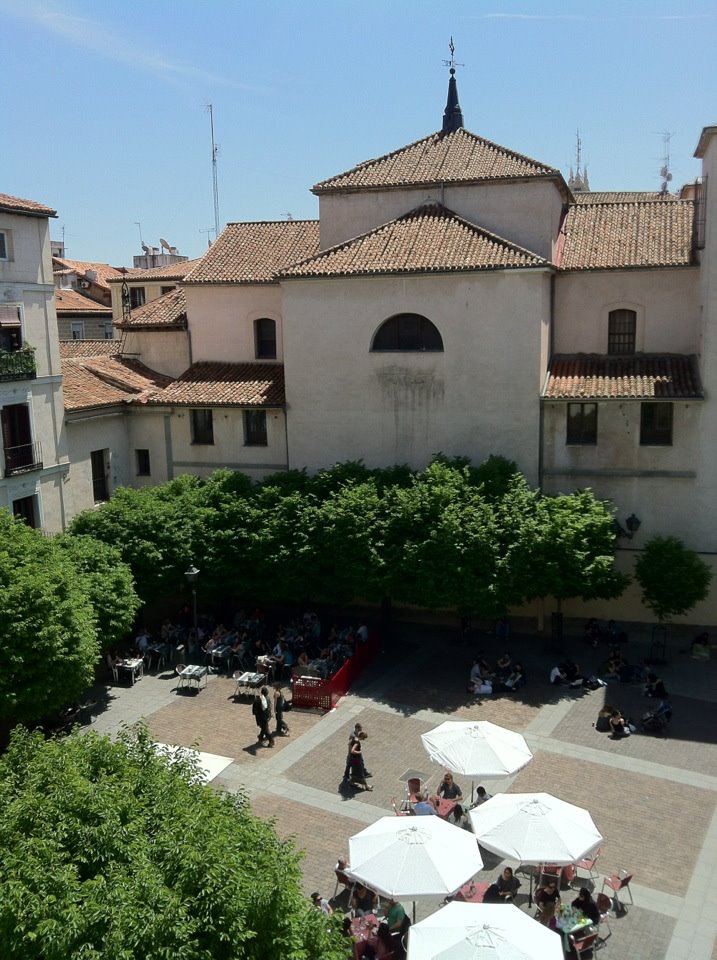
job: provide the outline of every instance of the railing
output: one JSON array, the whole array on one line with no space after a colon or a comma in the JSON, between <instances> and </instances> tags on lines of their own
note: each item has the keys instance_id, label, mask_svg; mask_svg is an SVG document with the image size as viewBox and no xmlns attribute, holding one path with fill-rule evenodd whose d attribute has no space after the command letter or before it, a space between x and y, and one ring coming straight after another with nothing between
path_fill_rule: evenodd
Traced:
<instances>
[{"instance_id":1,"label":"railing","mask_svg":"<svg viewBox=\"0 0 717 960\"><path fill-rule=\"evenodd\" d=\"M0 350L0 381L34 379L36 375L35 351L33 347L25 346L15 350Z\"/></svg>"},{"instance_id":2,"label":"railing","mask_svg":"<svg viewBox=\"0 0 717 960\"><path fill-rule=\"evenodd\" d=\"M4 448L5 472L5 477L43 469L41 445L39 441Z\"/></svg>"},{"instance_id":3,"label":"railing","mask_svg":"<svg viewBox=\"0 0 717 960\"><path fill-rule=\"evenodd\" d=\"M299 708L316 708L327 711L335 707L341 697L345 695L359 675L377 654L379 647L379 635L373 631L366 642L358 644L354 653L331 678L325 679L314 677L295 677L293 684L293 706Z\"/></svg>"}]
</instances>

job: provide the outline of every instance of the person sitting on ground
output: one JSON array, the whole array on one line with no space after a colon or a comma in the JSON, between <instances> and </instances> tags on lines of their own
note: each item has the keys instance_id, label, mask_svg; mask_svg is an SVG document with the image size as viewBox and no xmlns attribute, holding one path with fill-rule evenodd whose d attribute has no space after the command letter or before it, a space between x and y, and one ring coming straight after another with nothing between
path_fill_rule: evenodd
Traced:
<instances>
[{"instance_id":1,"label":"person sitting on ground","mask_svg":"<svg viewBox=\"0 0 717 960\"><path fill-rule=\"evenodd\" d=\"M653 672L649 672L647 675L647 679L644 694L646 696L661 699L661 700L667 698L668 694L664 682Z\"/></svg>"},{"instance_id":2,"label":"person sitting on ground","mask_svg":"<svg viewBox=\"0 0 717 960\"><path fill-rule=\"evenodd\" d=\"M598 713L598 717L594 725L597 732L608 733L611 731L610 722L610 718L615 708L608 704L604 704Z\"/></svg>"},{"instance_id":3,"label":"person sitting on ground","mask_svg":"<svg viewBox=\"0 0 717 960\"><path fill-rule=\"evenodd\" d=\"M496 666L496 670L495 672L498 678L503 679L511 673L512 667L512 658L510 653L506 651L497 661Z\"/></svg>"},{"instance_id":4,"label":"person sitting on ground","mask_svg":"<svg viewBox=\"0 0 717 960\"><path fill-rule=\"evenodd\" d=\"M486 789L481 785L479 785L476 790L476 794L475 803L476 806L480 805L492 798L491 794L487 793Z\"/></svg>"},{"instance_id":5,"label":"person sitting on ground","mask_svg":"<svg viewBox=\"0 0 717 960\"><path fill-rule=\"evenodd\" d=\"M521 885L515 876L511 867L505 867L494 883L487 889L482 902L493 903L507 903L512 901L516 895L518 890Z\"/></svg>"},{"instance_id":6,"label":"person sitting on ground","mask_svg":"<svg viewBox=\"0 0 717 960\"><path fill-rule=\"evenodd\" d=\"M435 808L426 797L424 793L418 792L416 795L416 801L413 805L413 813L418 816L431 815L437 815L437 812Z\"/></svg>"},{"instance_id":7,"label":"person sitting on ground","mask_svg":"<svg viewBox=\"0 0 717 960\"><path fill-rule=\"evenodd\" d=\"M377 902L377 894L362 884L357 884L351 900L351 907L354 911L356 916L360 917L365 915L374 913Z\"/></svg>"},{"instance_id":8,"label":"person sitting on ground","mask_svg":"<svg viewBox=\"0 0 717 960\"><path fill-rule=\"evenodd\" d=\"M627 721L618 709L614 709L611 713L609 723L613 738L618 739L630 736L631 732Z\"/></svg>"},{"instance_id":9,"label":"person sitting on ground","mask_svg":"<svg viewBox=\"0 0 717 960\"><path fill-rule=\"evenodd\" d=\"M311 902L316 908L327 915L331 915L333 913L333 909L327 899L321 897L320 893L317 890L310 895Z\"/></svg>"},{"instance_id":10,"label":"person sitting on ground","mask_svg":"<svg viewBox=\"0 0 717 960\"><path fill-rule=\"evenodd\" d=\"M560 900L560 894L558 889L557 880L551 879L546 882L544 886L538 888L535 894L535 902L542 915L543 909L546 904L556 905Z\"/></svg>"},{"instance_id":11,"label":"person sitting on ground","mask_svg":"<svg viewBox=\"0 0 717 960\"><path fill-rule=\"evenodd\" d=\"M498 687L499 690L511 692L520 688L526 684L527 679L525 670L521 662L515 662L510 672Z\"/></svg>"},{"instance_id":12,"label":"person sitting on ground","mask_svg":"<svg viewBox=\"0 0 717 960\"><path fill-rule=\"evenodd\" d=\"M492 684L487 666L483 660L477 659L473 663L470 673L468 691L475 695L488 695L492 694Z\"/></svg>"},{"instance_id":13,"label":"person sitting on ground","mask_svg":"<svg viewBox=\"0 0 717 960\"><path fill-rule=\"evenodd\" d=\"M451 772L446 772L442 780L437 789L437 797L443 799L454 800L458 801L462 800L462 791L459 785L453 779Z\"/></svg>"},{"instance_id":14,"label":"person sitting on ground","mask_svg":"<svg viewBox=\"0 0 717 960\"><path fill-rule=\"evenodd\" d=\"M619 650L611 649L602 671L602 676L606 679L611 679L615 680L620 679L620 670L626 662Z\"/></svg>"},{"instance_id":15,"label":"person sitting on ground","mask_svg":"<svg viewBox=\"0 0 717 960\"><path fill-rule=\"evenodd\" d=\"M572 903L572 907L580 911L595 924L599 923L600 919L600 912L595 901L593 900L588 888L581 887L578 896Z\"/></svg>"},{"instance_id":16,"label":"person sitting on ground","mask_svg":"<svg viewBox=\"0 0 717 960\"><path fill-rule=\"evenodd\" d=\"M711 655L711 647L709 639L709 635L706 631L695 637L691 644L690 653L692 659L701 660L709 660Z\"/></svg>"}]
</instances>

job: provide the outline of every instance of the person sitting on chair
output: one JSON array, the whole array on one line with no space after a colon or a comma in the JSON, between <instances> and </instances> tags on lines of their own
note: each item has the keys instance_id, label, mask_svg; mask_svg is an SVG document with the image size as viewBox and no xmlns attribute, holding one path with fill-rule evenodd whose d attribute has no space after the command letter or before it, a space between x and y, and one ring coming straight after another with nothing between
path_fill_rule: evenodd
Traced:
<instances>
[{"instance_id":1,"label":"person sitting on chair","mask_svg":"<svg viewBox=\"0 0 717 960\"><path fill-rule=\"evenodd\" d=\"M423 793L420 792L416 794L416 801L413 805L413 811L416 816L430 815L437 815L437 811Z\"/></svg>"},{"instance_id":2,"label":"person sitting on chair","mask_svg":"<svg viewBox=\"0 0 717 960\"><path fill-rule=\"evenodd\" d=\"M647 681L645 686L644 695L650 697L661 699L665 699L668 696L666 688L663 681L653 672L649 672L647 675Z\"/></svg>"},{"instance_id":3,"label":"person sitting on chair","mask_svg":"<svg viewBox=\"0 0 717 960\"><path fill-rule=\"evenodd\" d=\"M493 797L489 794L484 787L479 785L476 790L476 796L474 806L480 805Z\"/></svg>"},{"instance_id":4,"label":"person sitting on chair","mask_svg":"<svg viewBox=\"0 0 717 960\"><path fill-rule=\"evenodd\" d=\"M377 894L362 884L357 885L351 900L351 906L357 916L361 917L365 915L374 913L377 902Z\"/></svg>"},{"instance_id":5,"label":"person sitting on chair","mask_svg":"<svg viewBox=\"0 0 717 960\"><path fill-rule=\"evenodd\" d=\"M535 895L535 902L542 914L543 908L546 904L557 904L560 900L560 895L556 880L551 879L546 882L544 886L538 888Z\"/></svg>"},{"instance_id":6,"label":"person sitting on chair","mask_svg":"<svg viewBox=\"0 0 717 960\"><path fill-rule=\"evenodd\" d=\"M580 911L595 924L598 924L600 920L600 912L595 901L593 900L588 888L581 887L578 896L572 903L572 907Z\"/></svg>"},{"instance_id":7,"label":"person sitting on chair","mask_svg":"<svg viewBox=\"0 0 717 960\"><path fill-rule=\"evenodd\" d=\"M453 779L451 772L446 772L442 780L437 789L437 798L460 801L462 800L462 791L459 785Z\"/></svg>"},{"instance_id":8,"label":"person sitting on chair","mask_svg":"<svg viewBox=\"0 0 717 960\"><path fill-rule=\"evenodd\" d=\"M521 884L515 876L511 867L505 867L494 883L487 889L482 902L491 903L504 903L511 902L514 898Z\"/></svg>"}]
</instances>

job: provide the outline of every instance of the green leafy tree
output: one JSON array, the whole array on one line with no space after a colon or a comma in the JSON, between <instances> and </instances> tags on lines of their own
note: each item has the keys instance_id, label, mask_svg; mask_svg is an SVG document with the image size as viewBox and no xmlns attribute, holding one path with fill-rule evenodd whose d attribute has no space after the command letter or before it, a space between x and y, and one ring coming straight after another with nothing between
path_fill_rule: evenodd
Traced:
<instances>
[{"instance_id":1,"label":"green leafy tree","mask_svg":"<svg viewBox=\"0 0 717 960\"><path fill-rule=\"evenodd\" d=\"M122 561L120 552L104 543L86 535L63 535L55 538L55 544L61 548L83 581L83 591L92 605L98 642L102 653L114 646L129 632L140 604L140 600L135 590L131 569Z\"/></svg>"},{"instance_id":2,"label":"green leafy tree","mask_svg":"<svg viewBox=\"0 0 717 960\"><path fill-rule=\"evenodd\" d=\"M286 960L345 960L348 951L335 919L319 913L301 893L300 858L290 841L279 840L272 825L252 815L244 796L215 791L199 783L194 762L179 756L170 762L158 756L145 730L121 735L116 743L92 733L47 741L18 727L6 754L0 761L0 927L3 960L135 960Z\"/></svg>"},{"instance_id":3,"label":"green leafy tree","mask_svg":"<svg viewBox=\"0 0 717 960\"><path fill-rule=\"evenodd\" d=\"M8 515L5 511L0 511L0 634L3 644L3 667L0 671L0 724L5 731L15 722L33 723L51 714L77 699L91 683L99 652L94 610L90 598L85 595L86 581L57 545Z\"/></svg>"},{"instance_id":4,"label":"green leafy tree","mask_svg":"<svg viewBox=\"0 0 717 960\"><path fill-rule=\"evenodd\" d=\"M708 595L712 577L710 567L693 551L687 548L681 540L675 537L664 537L656 536L646 543L635 564L635 577L641 588L643 604L651 609L661 623L675 616L685 614Z\"/></svg>"}]
</instances>

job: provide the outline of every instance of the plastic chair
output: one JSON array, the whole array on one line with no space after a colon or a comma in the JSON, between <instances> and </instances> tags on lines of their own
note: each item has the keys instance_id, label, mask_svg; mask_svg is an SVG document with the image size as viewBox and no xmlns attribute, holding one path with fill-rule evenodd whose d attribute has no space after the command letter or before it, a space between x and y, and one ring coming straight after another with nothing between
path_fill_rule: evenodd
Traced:
<instances>
[{"instance_id":1,"label":"plastic chair","mask_svg":"<svg viewBox=\"0 0 717 960\"><path fill-rule=\"evenodd\" d=\"M407 816L409 811L404 810L400 810L397 805L396 801L393 796L391 799L391 805L393 809L396 816Z\"/></svg>"},{"instance_id":2,"label":"plastic chair","mask_svg":"<svg viewBox=\"0 0 717 960\"><path fill-rule=\"evenodd\" d=\"M599 876L599 872L594 868L602 852L602 848L598 848L590 857L586 857L576 862L574 865L576 873L576 879L582 879L577 876L577 871L580 870L586 871L588 875L585 879L594 880Z\"/></svg>"},{"instance_id":3,"label":"plastic chair","mask_svg":"<svg viewBox=\"0 0 717 960\"><path fill-rule=\"evenodd\" d=\"M175 667L175 673L178 679L177 690L184 686L186 682L186 678L181 675L184 670L185 670L186 666L184 663L178 663Z\"/></svg>"},{"instance_id":4,"label":"plastic chair","mask_svg":"<svg viewBox=\"0 0 717 960\"><path fill-rule=\"evenodd\" d=\"M596 899L596 904L600 914L599 925L602 926L603 924L607 926L608 933L607 937L600 938L600 942L604 942L611 934L611 930L609 922L609 915L611 908L611 900L605 893L598 893Z\"/></svg>"},{"instance_id":5,"label":"plastic chair","mask_svg":"<svg viewBox=\"0 0 717 960\"><path fill-rule=\"evenodd\" d=\"M625 909L619 897L619 891L626 890L629 895L631 904L635 904L633 898L629 885L634 875L624 870L622 870L618 873L604 878L603 882L602 891L607 887L612 890L615 902L618 908Z\"/></svg>"},{"instance_id":6,"label":"plastic chair","mask_svg":"<svg viewBox=\"0 0 717 960\"><path fill-rule=\"evenodd\" d=\"M583 953L592 952L598 939L598 933L594 933L582 938L578 939L572 934L569 935L569 939L570 945L576 956L580 957Z\"/></svg>"},{"instance_id":7,"label":"plastic chair","mask_svg":"<svg viewBox=\"0 0 717 960\"><path fill-rule=\"evenodd\" d=\"M343 870L335 866L334 870L336 878L336 882L334 892L332 899L335 899L340 885L346 889L354 888L356 881L352 878ZM349 907L350 905L350 899L351 893L349 899Z\"/></svg>"}]
</instances>

